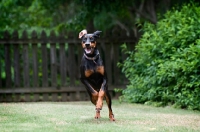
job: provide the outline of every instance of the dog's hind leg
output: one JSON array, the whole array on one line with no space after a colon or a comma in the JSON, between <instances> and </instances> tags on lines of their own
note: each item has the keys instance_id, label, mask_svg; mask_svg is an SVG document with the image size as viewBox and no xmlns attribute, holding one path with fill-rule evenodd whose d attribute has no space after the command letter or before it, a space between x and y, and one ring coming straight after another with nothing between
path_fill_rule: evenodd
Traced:
<instances>
[{"instance_id":1,"label":"dog's hind leg","mask_svg":"<svg viewBox=\"0 0 200 132\"><path fill-rule=\"evenodd\" d=\"M112 106L111 97L107 89L105 96L106 98L106 102L108 106L109 111L109 115L110 121L115 121L114 115L112 111L111 104Z\"/></svg>"}]
</instances>

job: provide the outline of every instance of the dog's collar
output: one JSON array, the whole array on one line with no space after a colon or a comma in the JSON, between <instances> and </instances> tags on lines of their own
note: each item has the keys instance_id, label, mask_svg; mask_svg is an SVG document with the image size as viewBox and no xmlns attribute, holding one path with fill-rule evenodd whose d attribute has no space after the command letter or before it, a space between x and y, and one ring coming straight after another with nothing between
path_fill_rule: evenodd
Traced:
<instances>
[{"instance_id":1,"label":"dog's collar","mask_svg":"<svg viewBox=\"0 0 200 132\"><path fill-rule=\"evenodd\" d=\"M99 52L97 52L97 54L93 57L88 57L84 52L84 57L89 60L91 60L96 64L95 60L98 58L99 58Z\"/></svg>"}]
</instances>

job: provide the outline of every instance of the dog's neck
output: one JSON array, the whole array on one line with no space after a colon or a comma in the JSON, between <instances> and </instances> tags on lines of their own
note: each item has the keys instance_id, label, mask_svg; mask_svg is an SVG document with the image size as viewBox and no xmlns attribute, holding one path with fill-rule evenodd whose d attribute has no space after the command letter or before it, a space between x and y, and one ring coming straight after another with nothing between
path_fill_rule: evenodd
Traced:
<instances>
[{"instance_id":1,"label":"dog's neck","mask_svg":"<svg viewBox=\"0 0 200 132\"><path fill-rule=\"evenodd\" d=\"M95 48L93 53L91 54L87 54L84 52L85 59L86 58L89 60L94 60L98 58L99 56L99 52L97 48Z\"/></svg>"}]
</instances>

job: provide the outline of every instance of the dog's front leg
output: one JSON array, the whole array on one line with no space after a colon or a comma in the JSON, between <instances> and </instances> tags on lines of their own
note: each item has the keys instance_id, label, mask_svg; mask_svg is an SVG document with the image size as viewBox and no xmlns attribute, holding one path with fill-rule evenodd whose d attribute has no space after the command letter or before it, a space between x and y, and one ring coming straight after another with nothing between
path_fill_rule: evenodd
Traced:
<instances>
[{"instance_id":1,"label":"dog's front leg","mask_svg":"<svg viewBox=\"0 0 200 132\"><path fill-rule=\"evenodd\" d=\"M99 93L95 90L94 89L88 82L87 80L82 78L81 80L84 85L85 85L88 92L90 96L91 101L95 106L97 104L97 100L98 100ZM95 119L99 119L100 117L100 109L99 111L96 107L96 112Z\"/></svg>"},{"instance_id":2,"label":"dog's front leg","mask_svg":"<svg viewBox=\"0 0 200 132\"><path fill-rule=\"evenodd\" d=\"M107 85L106 79L104 79L100 90L98 94L98 96L96 106L96 114L95 118L97 119L100 118L100 110L102 109L103 105L103 99L105 95L105 89L107 89L106 83Z\"/></svg>"},{"instance_id":3,"label":"dog's front leg","mask_svg":"<svg viewBox=\"0 0 200 132\"><path fill-rule=\"evenodd\" d=\"M107 79L104 78L103 81L101 88L98 94L98 98L96 106L96 110L99 111L102 109L103 103L103 99L105 95L105 90L107 90Z\"/></svg>"},{"instance_id":4,"label":"dog's front leg","mask_svg":"<svg viewBox=\"0 0 200 132\"><path fill-rule=\"evenodd\" d=\"M86 79L82 78L81 79L82 83L84 84L89 94L91 102L92 102L95 106L98 99L98 92L95 90L94 89L89 83Z\"/></svg>"}]
</instances>

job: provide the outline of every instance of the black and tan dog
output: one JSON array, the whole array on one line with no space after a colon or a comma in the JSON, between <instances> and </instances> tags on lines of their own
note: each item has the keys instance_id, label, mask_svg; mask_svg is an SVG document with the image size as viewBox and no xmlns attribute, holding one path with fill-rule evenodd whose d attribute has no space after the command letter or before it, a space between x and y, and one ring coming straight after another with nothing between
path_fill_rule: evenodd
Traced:
<instances>
[{"instance_id":1,"label":"black and tan dog","mask_svg":"<svg viewBox=\"0 0 200 132\"><path fill-rule=\"evenodd\" d=\"M100 109L101 111L103 104L103 100L105 96L109 111L109 117L111 121L115 121L111 106L111 99L110 95L108 91L108 87L107 82L108 81L105 69L103 63L102 59L100 57L99 52L97 48L96 41L100 36L101 31L97 31L92 34L87 34L87 32L88 31L84 30L79 33L79 38L82 39L82 46L84 50L84 54L82 58L80 69L81 75L80 79L81 81L85 86L89 94L91 101L96 107L96 112L95 119L101 118L100 117Z\"/></svg>"}]
</instances>

